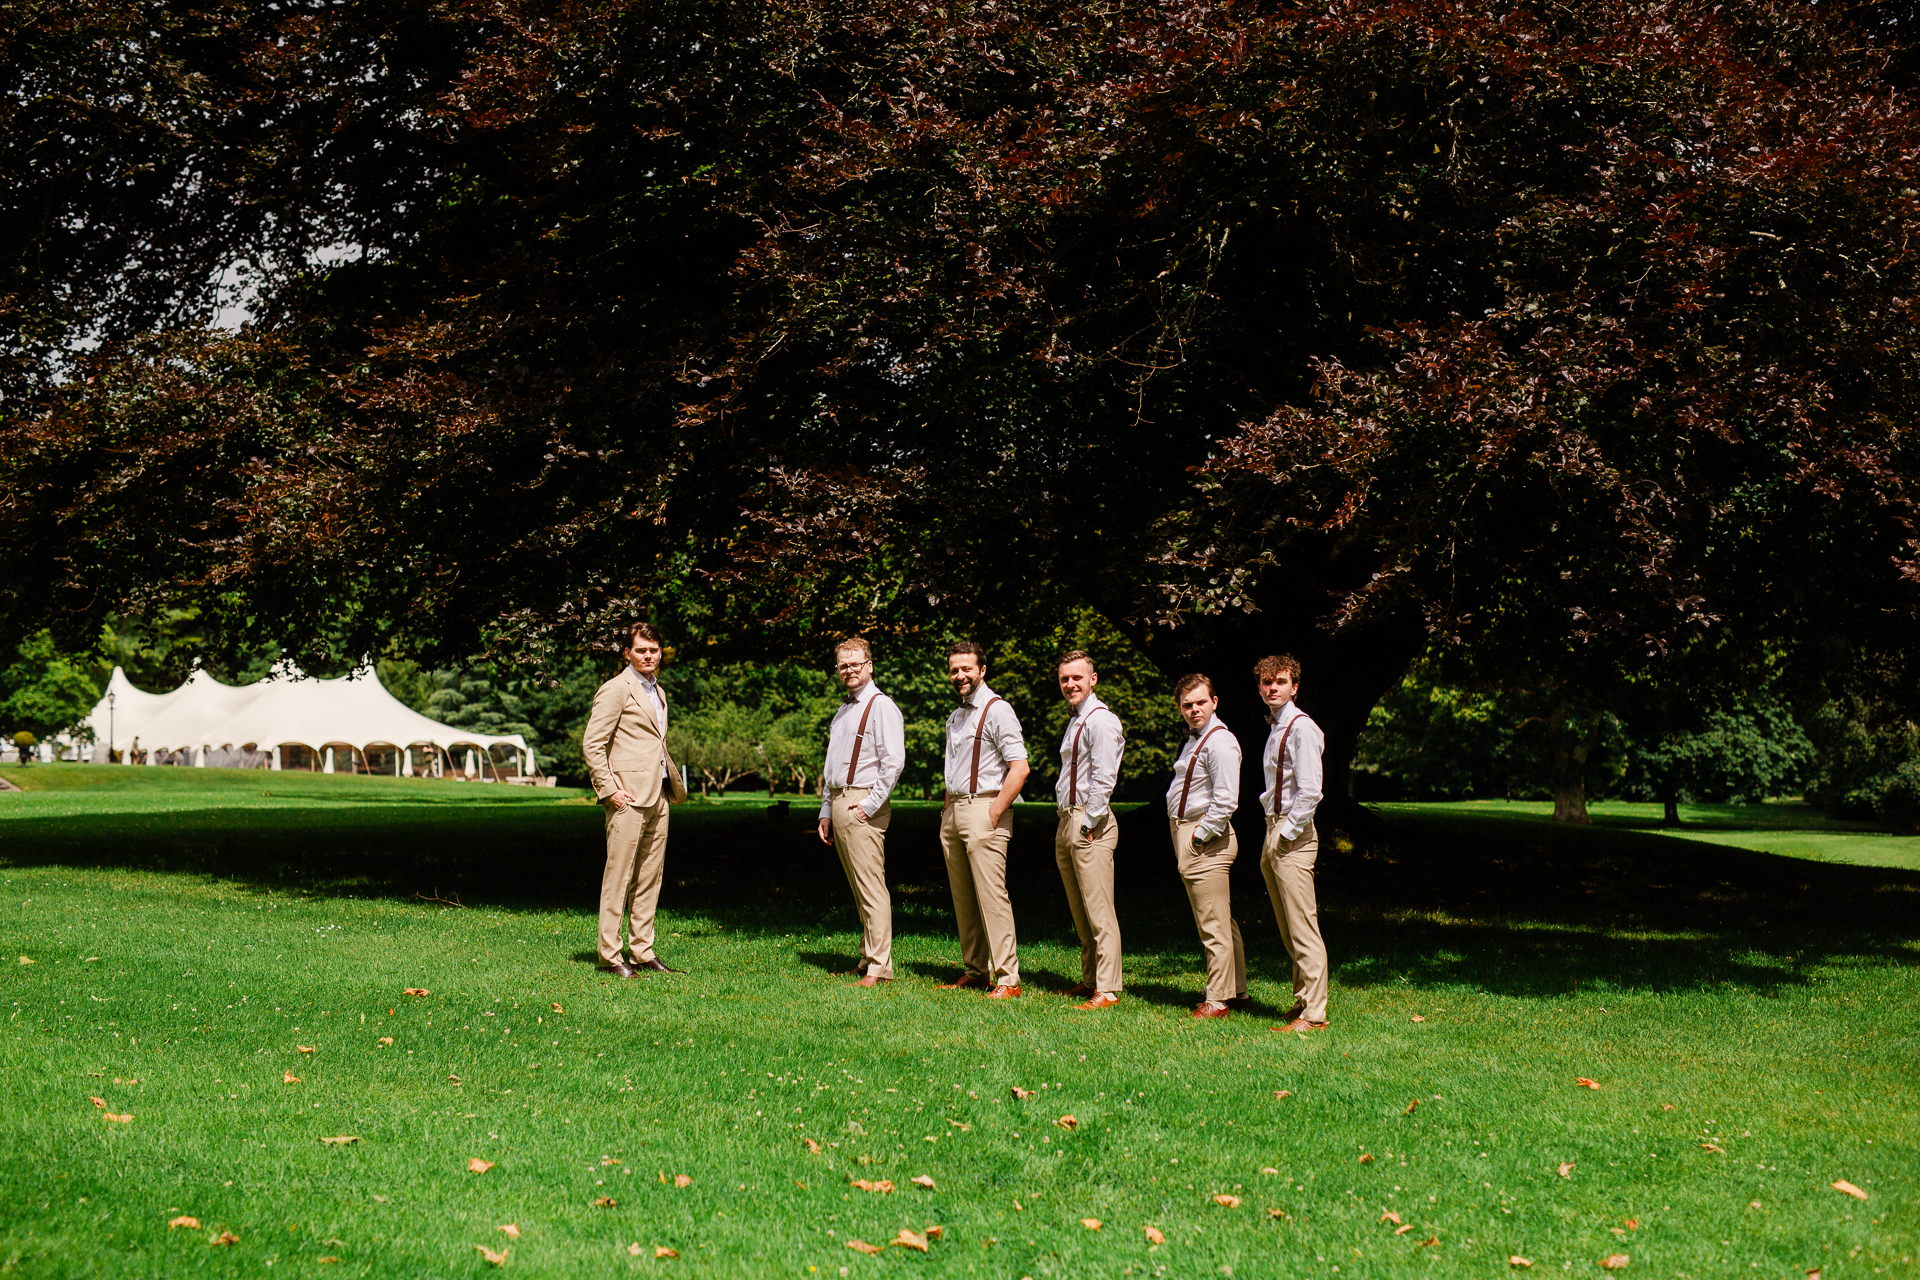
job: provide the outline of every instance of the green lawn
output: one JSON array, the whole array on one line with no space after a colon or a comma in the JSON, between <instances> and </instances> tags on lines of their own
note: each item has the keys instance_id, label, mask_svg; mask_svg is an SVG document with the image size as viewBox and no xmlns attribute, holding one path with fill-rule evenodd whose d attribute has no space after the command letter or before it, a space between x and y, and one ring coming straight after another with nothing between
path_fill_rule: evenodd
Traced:
<instances>
[{"instance_id":1,"label":"green lawn","mask_svg":"<svg viewBox=\"0 0 1920 1280\"><path fill-rule=\"evenodd\" d=\"M41 765L0 771L30 791L0 794L0 916L7 983L0 1057L0 1273L41 1276L209 1274L434 1277L489 1273L482 1245L526 1275L1422 1276L1510 1274L1602 1274L1601 1259L1624 1253L1627 1277L1912 1276L1920 1249L1920 1039L1914 1031L1920 874L1892 865L1839 865L1874 834L1795 835L1793 812L1716 811L1675 839L1603 805L1595 828L1558 829L1517 807L1393 806L1361 848L1322 858L1323 920L1336 967L1332 1031L1309 1039L1277 1036L1279 943L1250 854L1235 871L1261 1012L1195 1024L1200 958L1156 812L1125 814L1120 855L1129 998L1089 1017L1054 992L1078 976L1043 807L1017 814L1013 878L1029 995L1009 1004L936 989L957 956L931 805L901 804L892 838L900 982L868 993L830 975L852 960L855 920L836 862L810 833L811 806L771 813L749 797L675 811L661 954L690 973L622 983L595 974L591 951L601 816L580 793L383 779ZM1735 846L1818 838L1827 861L1783 858ZM849 1249L940 1225L929 1251Z\"/></svg>"}]
</instances>

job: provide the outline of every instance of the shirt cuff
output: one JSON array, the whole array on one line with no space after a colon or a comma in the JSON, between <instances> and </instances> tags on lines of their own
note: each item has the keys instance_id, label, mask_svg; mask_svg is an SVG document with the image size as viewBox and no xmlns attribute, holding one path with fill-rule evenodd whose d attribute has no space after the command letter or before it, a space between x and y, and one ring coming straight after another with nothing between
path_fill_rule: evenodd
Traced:
<instances>
[{"instance_id":1,"label":"shirt cuff","mask_svg":"<svg viewBox=\"0 0 1920 1280\"><path fill-rule=\"evenodd\" d=\"M1214 839L1214 834L1203 825L1197 825L1192 832L1192 841L1196 844L1205 843Z\"/></svg>"},{"instance_id":2,"label":"shirt cuff","mask_svg":"<svg viewBox=\"0 0 1920 1280\"><path fill-rule=\"evenodd\" d=\"M827 798L823 798L819 812L819 818L831 820L831 801Z\"/></svg>"},{"instance_id":3,"label":"shirt cuff","mask_svg":"<svg viewBox=\"0 0 1920 1280\"><path fill-rule=\"evenodd\" d=\"M875 815L881 804L885 802L885 797L879 797L879 803L875 802L877 792L870 788L868 794L859 807L866 817L870 819Z\"/></svg>"},{"instance_id":4,"label":"shirt cuff","mask_svg":"<svg viewBox=\"0 0 1920 1280\"><path fill-rule=\"evenodd\" d=\"M1304 829L1290 818L1281 822L1278 829L1284 840L1291 842L1297 838Z\"/></svg>"},{"instance_id":5,"label":"shirt cuff","mask_svg":"<svg viewBox=\"0 0 1920 1280\"><path fill-rule=\"evenodd\" d=\"M1098 823L1109 811L1108 806L1104 804L1097 805L1089 804L1086 808L1085 818L1089 824Z\"/></svg>"},{"instance_id":6,"label":"shirt cuff","mask_svg":"<svg viewBox=\"0 0 1920 1280\"><path fill-rule=\"evenodd\" d=\"M1028 750L1024 744L1018 744L1013 748L1002 752L1003 760L1010 763L1015 760L1024 761L1028 759Z\"/></svg>"}]
</instances>

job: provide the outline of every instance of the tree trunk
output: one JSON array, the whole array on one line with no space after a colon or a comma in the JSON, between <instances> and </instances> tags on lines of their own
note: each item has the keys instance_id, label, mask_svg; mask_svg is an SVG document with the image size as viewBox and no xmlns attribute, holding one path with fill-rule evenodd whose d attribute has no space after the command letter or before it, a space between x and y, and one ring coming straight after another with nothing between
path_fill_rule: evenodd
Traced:
<instances>
[{"instance_id":1,"label":"tree trunk","mask_svg":"<svg viewBox=\"0 0 1920 1280\"><path fill-rule=\"evenodd\" d=\"M1575 777L1556 781L1553 787L1555 805L1552 820L1557 823L1590 824L1591 819L1588 813L1585 781L1584 777Z\"/></svg>"},{"instance_id":2,"label":"tree trunk","mask_svg":"<svg viewBox=\"0 0 1920 1280\"><path fill-rule=\"evenodd\" d=\"M1682 825L1678 812L1676 795L1669 794L1663 797L1663 826L1674 827Z\"/></svg>"}]
</instances>

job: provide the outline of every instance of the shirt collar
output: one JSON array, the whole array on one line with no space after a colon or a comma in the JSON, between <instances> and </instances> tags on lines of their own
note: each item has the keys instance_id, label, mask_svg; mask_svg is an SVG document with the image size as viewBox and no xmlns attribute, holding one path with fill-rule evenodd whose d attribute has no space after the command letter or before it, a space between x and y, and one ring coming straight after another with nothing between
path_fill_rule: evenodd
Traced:
<instances>
[{"instance_id":1,"label":"shirt collar","mask_svg":"<svg viewBox=\"0 0 1920 1280\"><path fill-rule=\"evenodd\" d=\"M1301 714L1296 700L1290 700L1277 715L1269 710L1267 717L1270 724L1275 728L1282 728L1294 718Z\"/></svg>"},{"instance_id":2,"label":"shirt collar","mask_svg":"<svg viewBox=\"0 0 1920 1280\"><path fill-rule=\"evenodd\" d=\"M636 668L629 664L628 669L641 684L651 690L657 686L657 676L649 676L642 673Z\"/></svg>"},{"instance_id":3,"label":"shirt collar","mask_svg":"<svg viewBox=\"0 0 1920 1280\"><path fill-rule=\"evenodd\" d=\"M983 682L976 689L971 698L960 704L962 709L972 709L984 706L986 702L997 696Z\"/></svg>"},{"instance_id":4,"label":"shirt collar","mask_svg":"<svg viewBox=\"0 0 1920 1280\"><path fill-rule=\"evenodd\" d=\"M870 678L857 692L851 695L843 695L844 705L860 705L878 694L877 682Z\"/></svg>"},{"instance_id":5,"label":"shirt collar","mask_svg":"<svg viewBox=\"0 0 1920 1280\"><path fill-rule=\"evenodd\" d=\"M1090 692L1078 707L1074 708L1070 719L1084 716L1094 710L1105 706L1096 693Z\"/></svg>"}]
</instances>

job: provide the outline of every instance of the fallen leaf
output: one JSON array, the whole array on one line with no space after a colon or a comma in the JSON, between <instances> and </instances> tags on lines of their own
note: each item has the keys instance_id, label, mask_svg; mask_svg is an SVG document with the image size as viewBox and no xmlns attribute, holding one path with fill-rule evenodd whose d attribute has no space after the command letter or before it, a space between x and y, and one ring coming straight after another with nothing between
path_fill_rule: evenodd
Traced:
<instances>
[{"instance_id":1,"label":"fallen leaf","mask_svg":"<svg viewBox=\"0 0 1920 1280\"><path fill-rule=\"evenodd\" d=\"M1806 1271L1807 1280L1822 1280L1822 1272L1820 1268L1816 1268Z\"/></svg>"},{"instance_id":2,"label":"fallen leaf","mask_svg":"<svg viewBox=\"0 0 1920 1280\"><path fill-rule=\"evenodd\" d=\"M390 1037L382 1037L376 1042L383 1046L391 1046L394 1042L394 1038L389 1036Z\"/></svg>"},{"instance_id":3,"label":"fallen leaf","mask_svg":"<svg viewBox=\"0 0 1920 1280\"><path fill-rule=\"evenodd\" d=\"M1575 1082L1577 1087L1583 1087L1594 1090L1598 1090L1600 1086L1598 1082L1589 1078L1583 1077L1577 1077Z\"/></svg>"},{"instance_id":4,"label":"fallen leaf","mask_svg":"<svg viewBox=\"0 0 1920 1280\"><path fill-rule=\"evenodd\" d=\"M916 1175L910 1179L912 1183L923 1187L930 1190L936 1189L936 1184L934 1179L929 1175Z\"/></svg>"},{"instance_id":5,"label":"fallen leaf","mask_svg":"<svg viewBox=\"0 0 1920 1280\"><path fill-rule=\"evenodd\" d=\"M1414 1229L1413 1224L1405 1224L1396 1229L1393 1234L1396 1236L1402 1235Z\"/></svg>"},{"instance_id":6,"label":"fallen leaf","mask_svg":"<svg viewBox=\"0 0 1920 1280\"><path fill-rule=\"evenodd\" d=\"M1670 1112L1676 1110L1675 1104L1663 1103L1662 1106L1663 1111Z\"/></svg>"},{"instance_id":7,"label":"fallen leaf","mask_svg":"<svg viewBox=\"0 0 1920 1280\"><path fill-rule=\"evenodd\" d=\"M1699 1146L1704 1150L1713 1153L1725 1154L1723 1148L1713 1143L1700 1143Z\"/></svg>"},{"instance_id":8,"label":"fallen leaf","mask_svg":"<svg viewBox=\"0 0 1920 1280\"><path fill-rule=\"evenodd\" d=\"M673 1183L676 1188L684 1189L691 1186L693 1180L689 1175L681 1174L676 1174L673 1179Z\"/></svg>"},{"instance_id":9,"label":"fallen leaf","mask_svg":"<svg viewBox=\"0 0 1920 1280\"><path fill-rule=\"evenodd\" d=\"M319 1140L325 1145L344 1145L360 1141L360 1137L356 1135L341 1135L339 1136L323 1137Z\"/></svg>"},{"instance_id":10,"label":"fallen leaf","mask_svg":"<svg viewBox=\"0 0 1920 1280\"><path fill-rule=\"evenodd\" d=\"M483 1173L495 1167L494 1162L489 1162L474 1156L469 1161L468 1168L470 1172Z\"/></svg>"},{"instance_id":11,"label":"fallen leaf","mask_svg":"<svg viewBox=\"0 0 1920 1280\"><path fill-rule=\"evenodd\" d=\"M341 1258L334 1256L323 1256L315 1260L320 1264L336 1264L341 1262Z\"/></svg>"},{"instance_id":12,"label":"fallen leaf","mask_svg":"<svg viewBox=\"0 0 1920 1280\"><path fill-rule=\"evenodd\" d=\"M1278 1207L1269 1207L1266 1211L1269 1219L1278 1219L1287 1216L1284 1210Z\"/></svg>"},{"instance_id":13,"label":"fallen leaf","mask_svg":"<svg viewBox=\"0 0 1920 1280\"><path fill-rule=\"evenodd\" d=\"M1146 1225L1144 1229L1145 1238L1153 1245L1162 1245L1166 1244L1166 1238L1162 1232L1152 1225Z\"/></svg>"},{"instance_id":14,"label":"fallen leaf","mask_svg":"<svg viewBox=\"0 0 1920 1280\"><path fill-rule=\"evenodd\" d=\"M1570 1179L1575 1166L1573 1162L1562 1162L1558 1168L1559 1176L1565 1179Z\"/></svg>"},{"instance_id":15,"label":"fallen leaf","mask_svg":"<svg viewBox=\"0 0 1920 1280\"><path fill-rule=\"evenodd\" d=\"M315 1052L318 1047L312 1046L296 1045L297 1051L303 1054L311 1054Z\"/></svg>"},{"instance_id":16,"label":"fallen leaf","mask_svg":"<svg viewBox=\"0 0 1920 1280\"><path fill-rule=\"evenodd\" d=\"M810 1154L819 1154L822 1149L821 1143L811 1138L804 1138L803 1142Z\"/></svg>"},{"instance_id":17,"label":"fallen leaf","mask_svg":"<svg viewBox=\"0 0 1920 1280\"><path fill-rule=\"evenodd\" d=\"M511 1239L517 1239L521 1237L521 1231L517 1224L509 1223L500 1226L496 1229Z\"/></svg>"},{"instance_id":18,"label":"fallen leaf","mask_svg":"<svg viewBox=\"0 0 1920 1280\"><path fill-rule=\"evenodd\" d=\"M301 1079L297 1077L289 1070L283 1072L283 1083L288 1084L293 1084L300 1083Z\"/></svg>"},{"instance_id":19,"label":"fallen leaf","mask_svg":"<svg viewBox=\"0 0 1920 1280\"><path fill-rule=\"evenodd\" d=\"M644 1249L640 1243L636 1242L632 1242L625 1248L631 1257L639 1257L643 1255Z\"/></svg>"},{"instance_id":20,"label":"fallen leaf","mask_svg":"<svg viewBox=\"0 0 1920 1280\"><path fill-rule=\"evenodd\" d=\"M1011 1086L1011 1093L1013 1097L1023 1100L1032 1097L1034 1092L1017 1086Z\"/></svg>"},{"instance_id":21,"label":"fallen leaf","mask_svg":"<svg viewBox=\"0 0 1920 1280\"><path fill-rule=\"evenodd\" d=\"M1415 1098L1409 1102L1408 1106L1403 1111L1403 1115L1410 1115L1414 1113L1419 1104L1419 1099Z\"/></svg>"},{"instance_id":22,"label":"fallen leaf","mask_svg":"<svg viewBox=\"0 0 1920 1280\"><path fill-rule=\"evenodd\" d=\"M612 1208L616 1206L617 1202L613 1197L603 1196L595 1199L593 1202L594 1207Z\"/></svg>"},{"instance_id":23,"label":"fallen leaf","mask_svg":"<svg viewBox=\"0 0 1920 1280\"><path fill-rule=\"evenodd\" d=\"M1628 1254L1612 1254L1601 1260L1600 1265L1604 1268L1610 1270L1616 1270L1624 1268L1629 1265L1630 1259Z\"/></svg>"},{"instance_id":24,"label":"fallen leaf","mask_svg":"<svg viewBox=\"0 0 1920 1280\"><path fill-rule=\"evenodd\" d=\"M1637 1230L1639 1224L1637 1219L1629 1217L1623 1220L1626 1227L1630 1230Z\"/></svg>"},{"instance_id":25,"label":"fallen leaf","mask_svg":"<svg viewBox=\"0 0 1920 1280\"><path fill-rule=\"evenodd\" d=\"M1862 1201L1868 1200L1868 1194L1863 1190L1845 1179L1835 1181L1830 1184L1833 1188Z\"/></svg>"},{"instance_id":26,"label":"fallen leaf","mask_svg":"<svg viewBox=\"0 0 1920 1280\"><path fill-rule=\"evenodd\" d=\"M851 1180L850 1185L857 1189L874 1193L890 1193L896 1190L892 1180L883 1180L871 1181L863 1179Z\"/></svg>"},{"instance_id":27,"label":"fallen leaf","mask_svg":"<svg viewBox=\"0 0 1920 1280\"><path fill-rule=\"evenodd\" d=\"M1276 1090L1273 1095L1276 1099L1283 1099L1294 1095L1291 1090Z\"/></svg>"},{"instance_id":28,"label":"fallen leaf","mask_svg":"<svg viewBox=\"0 0 1920 1280\"><path fill-rule=\"evenodd\" d=\"M558 1014L564 1014L565 1010L558 1002L552 1002L550 1006L553 1011Z\"/></svg>"},{"instance_id":29,"label":"fallen leaf","mask_svg":"<svg viewBox=\"0 0 1920 1280\"><path fill-rule=\"evenodd\" d=\"M1260 1171L1263 1176L1274 1176L1278 1174L1277 1168L1271 1167L1263 1167Z\"/></svg>"},{"instance_id":30,"label":"fallen leaf","mask_svg":"<svg viewBox=\"0 0 1920 1280\"><path fill-rule=\"evenodd\" d=\"M1417 1243L1416 1247L1423 1247L1436 1246L1440 1243L1436 1235Z\"/></svg>"},{"instance_id":31,"label":"fallen leaf","mask_svg":"<svg viewBox=\"0 0 1920 1280\"><path fill-rule=\"evenodd\" d=\"M948 1119L949 1126L965 1131L970 1131L972 1127L971 1123Z\"/></svg>"},{"instance_id":32,"label":"fallen leaf","mask_svg":"<svg viewBox=\"0 0 1920 1280\"><path fill-rule=\"evenodd\" d=\"M1096 1218L1082 1218L1081 1223L1086 1229L1097 1231L1101 1229L1102 1225L1102 1221Z\"/></svg>"},{"instance_id":33,"label":"fallen leaf","mask_svg":"<svg viewBox=\"0 0 1920 1280\"><path fill-rule=\"evenodd\" d=\"M623 1162L617 1158L607 1157L603 1157L601 1161L602 1167L608 1167L622 1164Z\"/></svg>"},{"instance_id":34,"label":"fallen leaf","mask_svg":"<svg viewBox=\"0 0 1920 1280\"><path fill-rule=\"evenodd\" d=\"M1517 1268L1529 1268L1533 1265L1531 1260L1518 1255L1513 1255L1508 1259L1511 1266Z\"/></svg>"},{"instance_id":35,"label":"fallen leaf","mask_svg":"<svg viewBox=\"0 0 1920 1280\"><path fill-rule=\"evenodd\" d=\"M677 1250L664 1246L655 1246L654 1251L654 1255L656 1259L676 1259L680 1256Z\"/></svg>"},{"instance_id":36,"label":"fallen leaf","mask_svg":"<svg viewBox=\"0 0 1920 1280\"><path fill-rule=\"evenodd\" d=\"M507 1252L503 1250L497 1252L483 1245L474 1245L475 1250L479 1252L487 1263L497 1267L504 1266L507 1260Z\"/></svg>"},{"instance_id":37,"label":"fallen leaf","mask_svg":"<svg viewBox=\"0 0 1920 1280\"><path fill-rule=\"evenodd\" d=\"M223 1247L238 1243L240 1239L228 1231L223 1230L210 1240L210 1245L216 1247Z\"/></svg>"},{"instance_id":38,"label":"fallen leaf","mask_svg":"<svg viewBox=\"0 0 1920 1280\"><path fill-rule=\"evenodd\" d=\"M1762 1209L1762 1201L1754 1200L1749 1202L1748 1208L1757 1210Z\"/></svg>"},{"instance_id":39,"label":"fallen leaf","mask_svg":"<svg viewBox=\"0 0 1920 1280\"><path fill-rule=\"evenodd\" d=\"M1056 1126L1070 1132L1077 1130L1079 1122L1074 1116L1069 1114L1062 1116L1054 1122Z\"/></svg>"},{"instance_id":40,"label":"fallen leaf","mask_svg":"<svg viewBox=\"0 0 1920 1280\"><path fill-rule=\"evenodd\" d=\"M882 1246L873 1245L857 1239L849 1239L846 1243L847 1248L870 1255L878 1255L883 1251Z\"/></svg>"},{"instance_id":41,"label":"fallen leaf","mask_svg":"<svg viewBox=\"0 0 1920 1280\"><path fill-rule=\"evenodd\" d=\"M118 1123L130 1123L134 1117L130 1114L118 1114L106 1112L104 1116L105 1120Z\"/></svg>"},{"instance_id":42,"label":"fallen leaf","mask_svg":"<svg viewBox=\"0 0 1920 1280\"><path fill-rule=\"evenodd\" d=\"M409 987L404 989L403 994L410 996L421 997L430 995L430 991L426 989Z\"/></svg>"},{"instance_id":43,"label":"fallen leaf","mask_svg":"<svg viewBox=\"0 0 1920 1280\"><path fill-rule=\"evenodd\" d=\"M1402 1219L1397 1212L1390 1210L1383 1210L1380 1221L1390 1221L1396 1224L1402 1224Z\"/></svg>"},{"instance_id":44,"label":"fallen leaf","mask_svg":"<svg viewBox=\"0 0 1920 1280\"><path fill-rule=\"evenodd\" d=\"M943 1228L938 1225L927 1227L926 1235L929 1240L939 1240L943 1234Z\"/></svg>"},{"instance_id":45,"label":"fallen leaf","mask_svg":"<svg viewBox=\"0 0 1920 1280\"><path fill-rule=\"evenodd\" d=\"M183 1215L170 1220L168 1224L170 1229L183 1227L194 1230L198 1230L201 1224L197 1218L190 1216Z\"/></svg>"},{"instance_id":46,"label":"fallen leaf","mask_svg":"<svg viewBox=\"0 0 1920 1280\"><path fill-rule=\"evenodd\" d=\"M1411 1021L1416 1022L1414 1023L1424 1022L1426 1019L1424 1015L1415 1014L1411 1016Z\"/></svg>"},{"instance_id":47,"label":"fallen leaf","mask_svg":"<svg viewBox=\"0 0 1920 1280\"><path fill-rule=\"evenodd\" d=\"M102 1098L98 1097L89 1097L89 1101L98 1108L104 1109L107 1105L106 1101Z\"/></svg>"},{"instance_id":48,"label":"fallen leaf","mask_svg":"<svg viewBox=\"0 0 1920 1280\"><path fill-rule=\"evenodd\" d=\"M1362 1153L1358 1158L1358 1163L1363 1164L1374 1162L1374 1156L1370 1153Z\"/></svg>"},{"instance_id":49,"label":"fallen leaf","mask_svg":"<svg viewBox=\"0 0 1920 1280\"><path fill-rule=\"evenodd\" d=\"M890 1243L897 1246L913 1249L924 1253L929 1252L929 1245L927 1237L906 1228L901 1228L894 1239Z\"/></svg>"},{"instance_id":50,"label":"fallen leaf","mask_svg":"<svg viewBox=\"0 0 1920 1280\"><path fill-rule=\"evenodd\" d=\"M18 965L25 966L34 965L36 962L24 954L18 957Z\"/></svg>"},{"instance_id":51,"label":"fallen leaf","mask_svg":"<svg viewBox=\"0 0 1920 1280\"><path fill-rule=\"evenodd\" d=\"M1212 1197L1213 1202L1231 1209L1238 1208L1241 1203L1241 1198L1230 1194L1219 1194Z\"/></svg>"},{"instance_id":52,"label":"fallen leaf","mask_svg":"<svg viewBox=\"0 0 1920 1280\"><path fill-rule=\"evenodd\" d=\"M447 1078L448 1082L454 1085L460 1085L462 1082L461 1078L456 1075L449 1075Z\"/></svg>"}]
</instances>

